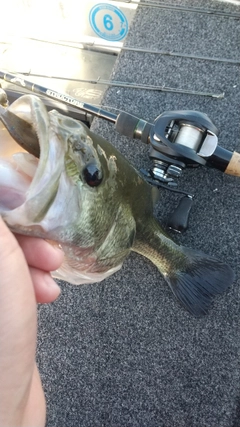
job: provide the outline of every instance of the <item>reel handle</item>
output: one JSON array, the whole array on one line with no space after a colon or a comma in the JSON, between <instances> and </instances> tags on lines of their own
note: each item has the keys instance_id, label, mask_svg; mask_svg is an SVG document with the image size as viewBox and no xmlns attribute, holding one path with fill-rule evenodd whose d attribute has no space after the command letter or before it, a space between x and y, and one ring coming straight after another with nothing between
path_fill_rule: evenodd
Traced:
<instances>
[{"instance_id":1,"label":"reel handle","mask_svg":"<svg viewBox=\"0 0 240 427\"><path fill-rule=\"evenodd\" d=\"M180 200L179 204L175 210L170 216L167 223L167 226L177 232L181 233L187 230L190 212L192 207L193 199L191 196L185 196L180 199Z\"/></svg>"}]
</instances>

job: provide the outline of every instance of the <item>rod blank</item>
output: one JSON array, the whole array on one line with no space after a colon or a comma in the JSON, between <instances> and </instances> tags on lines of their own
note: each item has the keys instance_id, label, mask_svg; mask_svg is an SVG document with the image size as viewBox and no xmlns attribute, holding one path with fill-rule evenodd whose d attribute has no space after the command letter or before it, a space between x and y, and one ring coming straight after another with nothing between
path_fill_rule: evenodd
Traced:
<instances>
[{"instance_id":1,"label":"rod blank","mask_svg":"<svg viewBox=\"0 0 240 427\"><path fill-rule=\"evenodd\" d=\"M60 101L66 104L80 109L86 112L107 120L115 124L117 117L118 116L114 114L102 109L87 103L84 103L66 94L61 93L45 87L32 82L26 79L22 76L0 70L0 78L8 82L28 90L37 94L43 95L49 98Z\"/></svg>"}]
</instances>

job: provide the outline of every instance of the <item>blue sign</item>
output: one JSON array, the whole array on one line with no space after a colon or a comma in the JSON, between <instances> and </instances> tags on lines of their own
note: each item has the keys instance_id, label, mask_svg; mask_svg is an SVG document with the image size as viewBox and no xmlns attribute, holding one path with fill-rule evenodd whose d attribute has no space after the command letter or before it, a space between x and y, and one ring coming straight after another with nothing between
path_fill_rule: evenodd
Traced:
<instances>
[{"instance_id":1,"label":"blue sign","mask_svg":"<svg viewBox=\"0 0 240 427\"><path fill-rule=\"evenodd\" d=\"M123 39L126 35L128 31L128 22L126 17L120 9L115 6L105 3L101 3L96 5L92 8L90 12L89 19L91 26L94 31L99 37L109 41L119 41Z\"/></svg>"}]
</instances>

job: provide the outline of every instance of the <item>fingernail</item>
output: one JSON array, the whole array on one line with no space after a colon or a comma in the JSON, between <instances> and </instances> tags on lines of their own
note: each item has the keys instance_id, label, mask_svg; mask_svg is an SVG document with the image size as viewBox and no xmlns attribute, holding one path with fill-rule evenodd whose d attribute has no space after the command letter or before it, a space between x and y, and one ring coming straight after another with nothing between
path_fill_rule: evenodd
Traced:
<instances>
[{"instance_id":1,"label":"fingernail","mask_svg":"<svg viewBox=\"0 0 240 427\"><path fill-rule=\"evenodd\" d=\"M57 251L63 253L62 245L60 243L58 244L57 242L47 239L46 240L50 245L53 248Z\"/></svg>"}]
</instances>

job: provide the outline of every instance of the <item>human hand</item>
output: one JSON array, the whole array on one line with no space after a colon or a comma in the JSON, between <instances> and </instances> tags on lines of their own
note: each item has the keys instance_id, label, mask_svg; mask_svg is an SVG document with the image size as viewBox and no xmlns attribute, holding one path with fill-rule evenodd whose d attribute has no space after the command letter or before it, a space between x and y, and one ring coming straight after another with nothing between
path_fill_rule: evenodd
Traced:
<instances>
[{"instance_id":1,"label":"human hand","mask_svg":"<svg viewBox=\"0 0 240 427\"><path fill-rule=\"evenodd\" d=\"M0 217L0 378L0 427L40 427L45 425L46 412L44 395L39 374L36 366L35 359L37 328L37 302L52 302L59 296L60 289L51 277L49 272L59 268L63 259L62 251L53 248L50 244L43 240L24 236L13 236Z\"/></svg>"}]
</instances>

